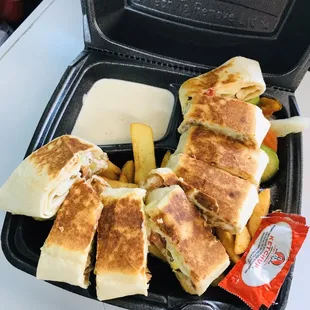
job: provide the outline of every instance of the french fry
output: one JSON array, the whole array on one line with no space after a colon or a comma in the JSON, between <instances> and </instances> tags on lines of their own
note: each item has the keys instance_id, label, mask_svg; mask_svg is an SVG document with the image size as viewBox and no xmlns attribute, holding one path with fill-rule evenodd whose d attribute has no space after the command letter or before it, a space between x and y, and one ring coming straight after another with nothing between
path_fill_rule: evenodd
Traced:
<instances>
[{"instance_id":1,"label":"french fry","mask_svg":"<svg viewBox=\"0 0 310 310\"><path fill-rule=\"evenodd\" d=\"M251 236L246 226L240 233L236 234L235 238L235 242L234 249L235 253L239 255L239 254L243 254L246 250L251 240Z\"/></svg>"},{"instance_id":2,"label":"french fry","mask_svg":"<svg viewBox=\"0 0 310 310\"><path fill-rule=\"evenodd\" d=\"M129 183L122 182L117 180L111 180L107 178L104 177L104 180L113 188L136 188L138 187L137 184Z\"/></svg>"},{"instance_id":3,"label":"french fry","mask_svg":"<svg viewBox=\"0 0 310 310\"><path fill-rule=\"evenodd\" d=\"M109 160L108 163L108 168L102 172L99 173L100 176L107 178L111 180L118 180L121 173L121 169Z\"/></svg>"},{"instance_id":4,"label":"french fry","mask_svg":"<svg viewBox=\"0 0 310 310\"><path fill-rule=\"evenodd\" d=\"M134 180L136 184L140 184L144 181L151 170L156 168L155 153L154 149L153 134L152 128L144 124L135 123L131 125L131 137L132 141L134 158L135 168L135 173Z\"/></svg>"},{"instance_id":5,"label":"french fry","mask_svg":"<svg viewBox=\"0 0 310 310\"><path fill-rule=\"evenodd\" d=\"M265 189L259 193L259 200L258 204L254 207L253 213L248 222L247 227L250 234L252 238L253 238L261 222L263 216L266 216L268 213L270 205L270 189Z\"/></svg>"},{"instance_id":6,"label":"french fry","mask_svg":"<svg viewBox=\"0 0 310 310\"><path fill-rule=\"evenodd\" d=\"M129 183L128 179L127 178L123 172L121 172L121 174L119 178L119 180L120 182Z\"/></svg>"},{"instance_id":7,"label":"french fry","mask_svg":"<svg viewBox=\"0 0 310 310\"><path fill-rule=\"evenodd\" d=\"M125 163L122 169L121 175L120 177L120 181L122 181L121 178L126 179L122 176L125 176L127 180L127 183L133 183L134 181L134 174L135 170L134 166L134 162L135 161L131 160Z\"/></svg>"},{"instance_id":8,"label":"french fry","mask_svg":"<svg viewBox=\"0 0 310 310\"><path fill-rule=\"evenodd\" d=\"M259 102L258 107L260 107L265 117L269 119L273 114L274 113L281 110L282 108L282 104L276 99L275 98L261 97Z\"/></svg>"},{"instance_id":9,"label":"french fry","mask_svg":"<svg viewBox=\"0 0 310 310\"><path fill-rule=\"evenodd\" d=\"M222 273L219 277L212 281L214 282L211 282L211 286L213 287L217 287L220 282L224 279L225 275L223 274Z\"/></svg>"},{"instance_id":10,"label":"french fry","mask_svg":"<svg viewBox=\"0 0 310 310\"><path fill-rule=\"evenodd\" d=\"M234 236L230 233L221 229L222 228L216 228L216 234L219 239L223 245L226 250L226 251L232 262L236 263L239 261L240 257L240 256L236 254L234 250L235 240Z\"/></svg>"},{"instance_id":11,"label":"french fry","mask_svg":"<svg viewBox=\"0 0 310 310\"><path fill-rule=\"evenodd\" d=\"M167 164L171 155L171 151L168 150L165 154L162 160L161 165L160 167L162 168L166 167Z\"/></svg>"}]
</instances>

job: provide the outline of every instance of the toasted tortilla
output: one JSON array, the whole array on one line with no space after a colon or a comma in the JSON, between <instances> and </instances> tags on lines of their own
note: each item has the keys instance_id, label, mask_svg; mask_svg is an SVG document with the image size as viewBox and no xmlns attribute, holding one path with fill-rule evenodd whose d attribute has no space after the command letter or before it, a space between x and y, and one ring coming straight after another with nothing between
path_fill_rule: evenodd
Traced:
<instances>
[{"instance_id":1,"label":"toasted tortilla","mask_svg":"<svg viewBox=\"0 0 310 310\"><path fill-rule=\"evenodd\" d=\"M220 227L235 234L241 231L245 226L252 213L254 208L258 201L258 195L256 186L247 181L232 175L222 170L194 158L183 154L171 156L167 165L176 175L184 179L187 184L198 191L206 194L216 200L218 208L201 208L201 204L197 203L195 204L200 207L208 222L212 226ZM197 198L199 203L200 198L199 195Z\"/></svg>"},{"instance_id":2,"label":"toasted tortilla","mask_svg":"<svg viewBox=\"0 0 310 310\"><path fill-rule=\"evenodd\" d=\"M202 95L194 98L192 103L185 114L183 122L179 126L178 131L182 134L192 126L197 125L203 126L211 131L230 137L243 143L250 147L260 147L260 146L270 127L270 123L264 116L260 108L252 104L247 103L237 99L226 98L214 96L206 96Z\"/></svg>"},{"instance_id":3,"label":"toasted tortilla","mask_svg":"<svg viewBox=\"0 0 310 310\"><path fill-rule=\"evenodd\" d=\"M148 246L146 229L144 221L144 204L143 199L146 192L144 189L137 189L121 188L117 189L107 188L102 193L101 197L104 207L100 218L98 227L97 254L95 269L97 288L97 296L99 300L106 300L136 294L140 294L147 295L149 277L147 267L147 250Z\"/></svg>"},{"instance_id":4,"label":"toasted tortilla","mask_svg":"<svg viewBox=\"0 0 310 310\"><path fill-rule=\"evenodd\" d=\"M81 170L84 166L92 173L107 168L107 155L98 146L76 137L66 135L55 139L49 143L43 146L25 159L15 170L4 185L0 189L0 209L16 214L25 215L43 219L51 218L55 215L66 197L72 185L81 175Z\"/></svg>"},{"instance_id":5,"label":"toasted tortilla","mask_svg":"<svg viewBox=\"0 0 310 310\"><path fill-rule=\"evenodd\" d=\"M167 187L173 185L179 185L185 193L190 202L192 202L203 210L204 209L214 211L218 211L218 205L216 199L200 191L186 183L183 178L179 177L169 168L158 168L152 170L149 174L143 185L143 187L149 192L155 189L160 188Z\"/></svg>"},{"instance_id":6,"label":"toasted tortilla","mask_svg":"<svg viewBox=\"0 0 310 310\"><path fill-rule=\"evenodd\" d=\"M37 269L36 278L51 281L64 282L84 288L87 288L89 284L89 274L92 269L91 256L92 244L97 227L99 218L103 207L100 197L100 192L104 187L104 180L102 183L97 176L96 179L88 179L90 180L81 179L75 182L71 188L57 215L52 228L42 248ZM92 184L101 182L102 186L99 192L94 189ZM98 191L100 187L96 187Z\"/></svg>"},{"instance_id":7,"label":"toasted tortilla","mask_svg":"<svg viewBox=\"0 0 310 310\"><path fill-rule=\"evenodd\" d=\"M266 88L259 62L241 56L232 58L220 66L211 71L185 81L181 86L179 92L179 97L181 104L183 115L187 110L193 98L202 93L210 95L220 96L241 99L239 100L247 101L259 96L265 92Z\"/></svg>"},{"instance_id":8,"label":"toasted tortilla","mask_svg":"<svg viewBox=\"0 0 310 310\"><path fill-rule=\"evenodd\" d=\"M258 185L269 160L267 154L262 150L258 148L250 148L240 142L226 136L219 134L217 134L201 126L194 126L189 128L186 132L182 134L177 148L174 154L176 155L182 153L207 163L223 170L231 174L242 178L254 184Z\"/></svg>"},{"instance_id":9,"label":"toasted tortilla","mask_svg":"<svg viewBox=\"0 0 310 310\"><path fill-rule=\"evenodd\" d=\"M217 278L229 265L229 259L223 246L215 237L194 205L190 203L181 187L177 185L156 189L150 192L147 197L145 210L147 217L148 226L154 236L150 238L150 242L155 239L154 234L162 241L159 243L155 241L155 245L165 257L185 291L191 294L196 294L200 295L204 293L213 280Z\"/></svg>"}]
</instances>

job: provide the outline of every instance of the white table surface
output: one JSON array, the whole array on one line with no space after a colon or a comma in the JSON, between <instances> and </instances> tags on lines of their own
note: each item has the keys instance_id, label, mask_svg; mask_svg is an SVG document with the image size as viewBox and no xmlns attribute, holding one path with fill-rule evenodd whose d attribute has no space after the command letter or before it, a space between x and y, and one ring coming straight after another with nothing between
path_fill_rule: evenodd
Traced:
<instances>
[{"instance_id":1,"label":"white table surface","mask_svg":"<svg viewBox=\"0 0 310 310\"><path fill-rule=\"evenodd\" d=\"M34 12L0 49L0 146L0 187L22 159L44 109L51 95L67 66L83 49L82 18L79 0L44 0ZM65 291L48 284L16 269L10 265L0 250L0 309L29 310L75 310L79 309L96 310L103 309L103 304ZM305 300L309 290L305 282L310 280L309 258L310 254L310 237L308 237L297 259L293 281L287 310L306 309ZM302 212L310 224L310 162L310 129L303 134L304 144L304 164L303 207ZM296 93L301 111L304 116L310 116L309 92L310 86L310 74L307 73ZM0 226L1 228L5 213L0 211ZM105 309L116 309L116 307L105 305Z\"/></svg>"}]
</instances>

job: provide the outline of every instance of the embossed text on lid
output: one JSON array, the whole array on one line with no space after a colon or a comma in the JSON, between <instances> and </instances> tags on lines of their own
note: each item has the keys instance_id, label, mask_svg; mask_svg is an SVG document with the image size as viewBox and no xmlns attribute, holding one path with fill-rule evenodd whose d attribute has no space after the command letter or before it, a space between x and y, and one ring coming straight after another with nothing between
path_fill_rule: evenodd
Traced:
<instances>
[{"instance_id":1,"label":"embossed text on lid","mask_svg":"<svg viewBox=\"0 0 310 310\"><path fill-rule=\"evenodd\" d=\"M269 33L273 33L276 29L282 17L285 10L292 1L289 0L207 0L193 1L189 0L131 0L132 4L138 9L145 11L156 13L164 13L170 16L185 18L193 22L201 23L205 28L205 24L213 26L221 26L254 32Z\"/></svg>"}]
</instances>

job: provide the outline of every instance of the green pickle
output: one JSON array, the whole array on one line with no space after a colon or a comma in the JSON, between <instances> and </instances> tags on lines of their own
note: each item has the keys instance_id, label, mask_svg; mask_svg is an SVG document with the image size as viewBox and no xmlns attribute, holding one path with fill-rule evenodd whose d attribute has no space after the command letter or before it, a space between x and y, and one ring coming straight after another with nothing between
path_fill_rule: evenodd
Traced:
<instances>
[{"instance_id":1,"label":"green pickle","mask_svg":"<svg viewBox=\"0 0 310 310\"><path fill-rule=\"evenodd\" d=\"M261 181L262 183L267 181L271 179L277 172L279 169L279 160L278 156L276 152L270 148L264 145L262 145L261 148L268 156L269 158L269 162L262 176Z\"/></svg>"},{"instance_id":2,"label":"green pickle","mask_svg":"<svg viewBox=\"0 0 310 310\"><path fill-rule=\"evenodd\" d=\"M246 101L249 103L256 105L258 105L260 101L260 97L258 96L259 97L251 98L253 99Z\"/></svg>"}]
</instances>

